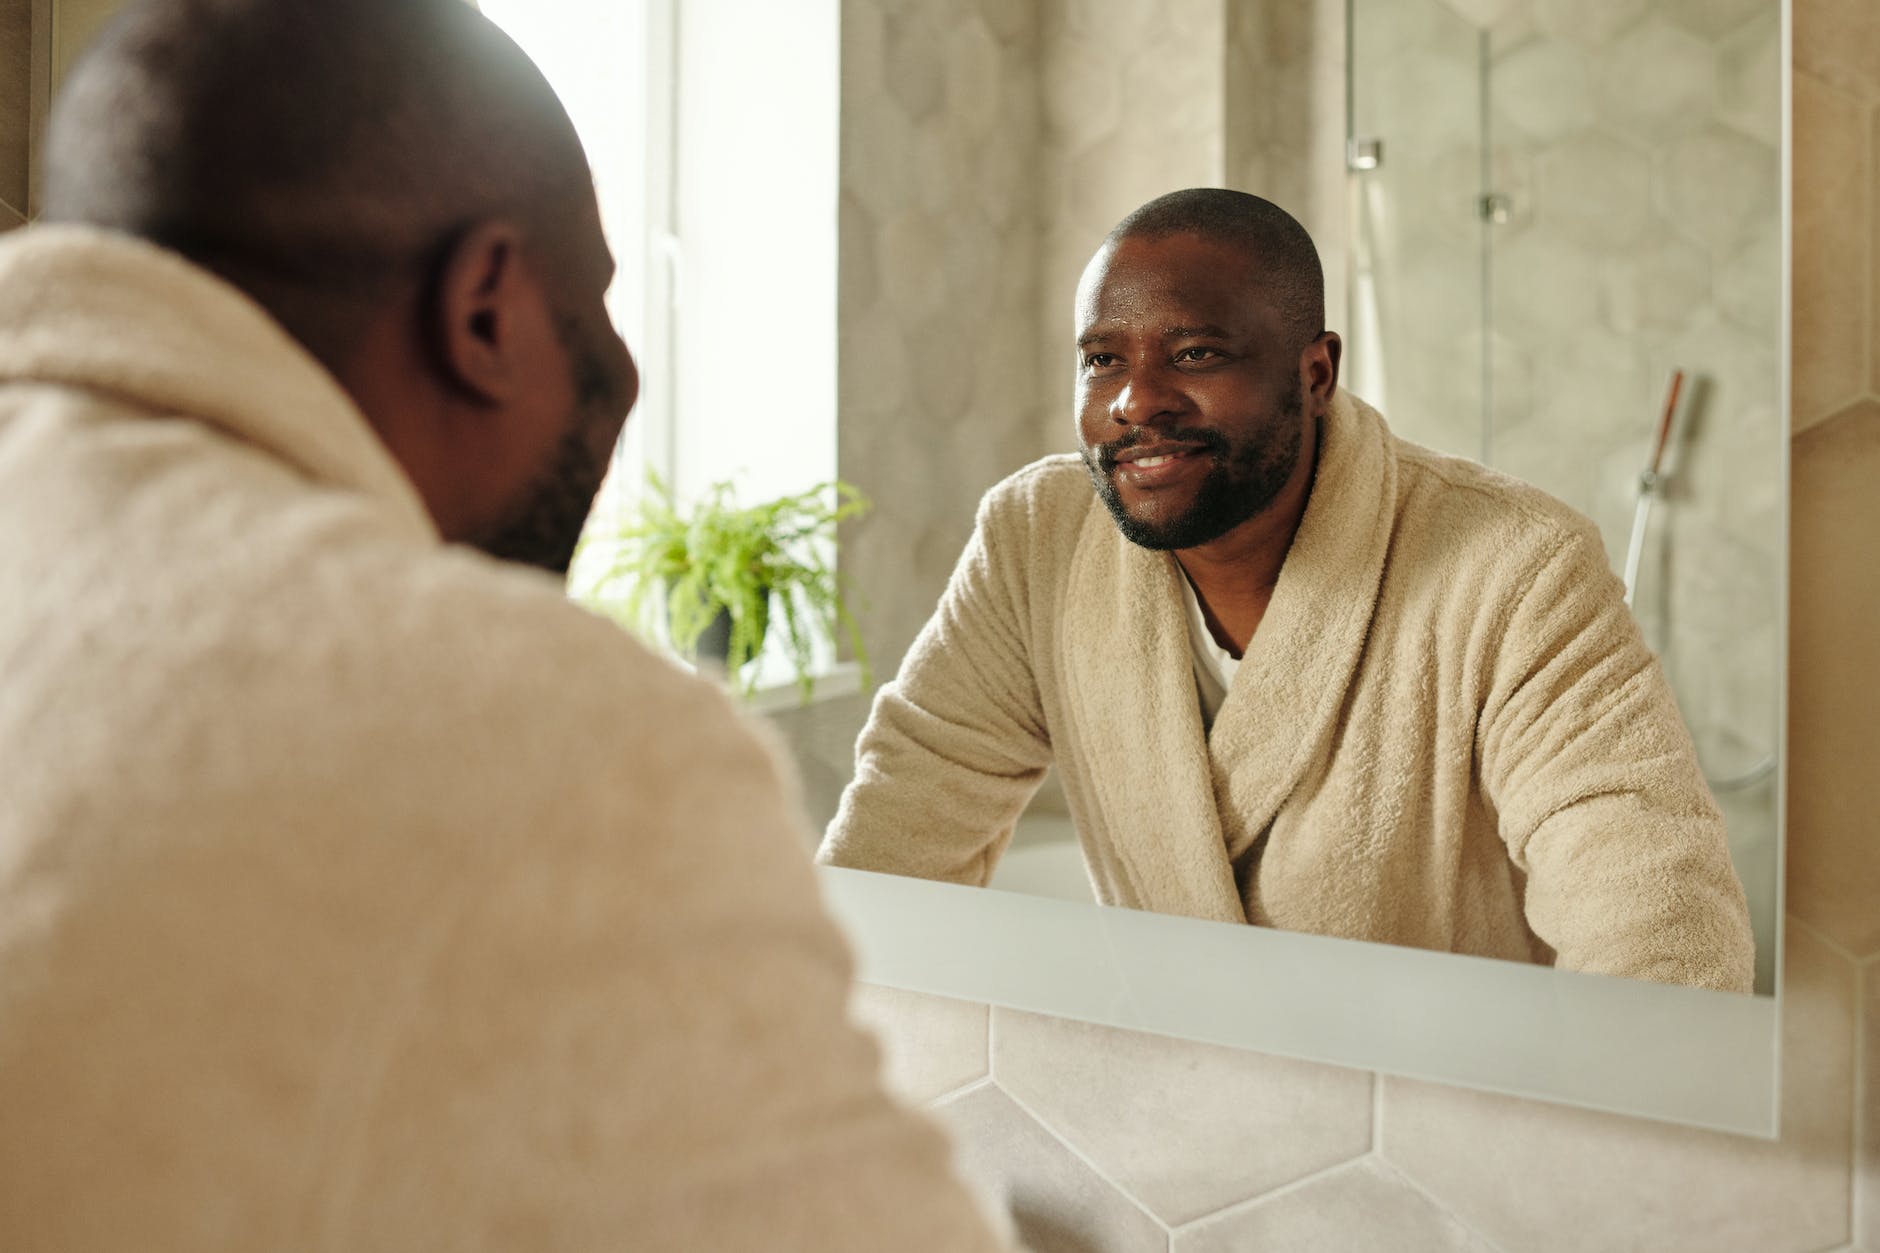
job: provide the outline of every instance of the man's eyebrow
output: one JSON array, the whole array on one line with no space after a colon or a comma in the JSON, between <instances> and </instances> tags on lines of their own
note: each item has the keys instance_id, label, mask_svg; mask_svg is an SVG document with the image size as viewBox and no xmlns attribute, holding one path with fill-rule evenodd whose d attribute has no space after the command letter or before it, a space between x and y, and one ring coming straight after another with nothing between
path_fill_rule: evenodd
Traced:
<instances>
[{"instance_id":1,"label":"man's eyebrow","mask_svg":"<svg viewBox=\"0 0 1880 1253\"><path fill-rule=\"evenodd\" d=\"M1227 331L1217 326L1204 324L1195 326L1174 326L1165 328L1162 334L1168 338L1205 338L1226 339L1231 337Z\"/></svg>"},{"instance_id":2,"label":"man's eyebrow","mask_svg":"<svg viewBox=\"0 0 1880 1253\"><path fill-rule=\"evenodd\" d=\"M1092 331L1080 337L1077 341L1077 346L1081 348L1109 341L1111 337L1108 332Z\"/></svg>"}]
</instances>

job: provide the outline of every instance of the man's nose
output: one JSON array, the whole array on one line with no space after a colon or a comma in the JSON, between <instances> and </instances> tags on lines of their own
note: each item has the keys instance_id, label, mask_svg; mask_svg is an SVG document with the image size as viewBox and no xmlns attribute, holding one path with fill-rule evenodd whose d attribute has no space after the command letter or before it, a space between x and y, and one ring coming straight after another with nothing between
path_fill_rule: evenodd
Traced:
<instances>
[{"instance_id":1,"label":"man's nose","mask_svg":"<svg viewBox=\"0 0 1880 1253\"><path fill-rule=\"evenodd\" d=\"M1164 369L1151 363L1131 367L1127 379L1111 401L1109 417L1120 426L1144 426L1167 420L1181 413L1187 404L1184 394Z\"/></svg>"}]
</instances>

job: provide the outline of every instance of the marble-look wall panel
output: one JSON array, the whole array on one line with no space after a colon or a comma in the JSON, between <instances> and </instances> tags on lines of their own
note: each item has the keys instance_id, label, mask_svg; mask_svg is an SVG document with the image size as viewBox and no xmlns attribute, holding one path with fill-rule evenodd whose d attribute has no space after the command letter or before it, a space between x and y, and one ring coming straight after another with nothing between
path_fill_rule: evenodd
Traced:
<instances>
[{"instance_id":1,"label":"marble-look wall panel","mask_svg":"<svg viewBox=\"0 0 1880 1253\"><path fill-rule=\"evenodd\" d=\"M1225 174L1227 121L1223 87L1226 70L1226 0L1039 0L1043 113L1039 173L1041 219L1039 341L1044 364L1043 393L1054 449L1074 448L1071 412L1075 336L1072 329L1072 302L1079 275L1106 233L1123 215L1155 196L1184 187L1221 185Z\"/></svg>"}]
</instances>

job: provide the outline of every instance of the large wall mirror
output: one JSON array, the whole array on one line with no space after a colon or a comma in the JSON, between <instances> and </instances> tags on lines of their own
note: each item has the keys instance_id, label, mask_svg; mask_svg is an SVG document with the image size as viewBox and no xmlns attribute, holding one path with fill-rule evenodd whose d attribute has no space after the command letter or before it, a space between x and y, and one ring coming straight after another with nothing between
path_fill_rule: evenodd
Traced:
<instances>
[{"instance_id":1,"label":"large wall mirror","mask_svg":"<svg viewBox=\"0 0 1880 1253\"><path fill-rule=\"evenodd\" d=\"M1046 1L1025 29L903 5L845 4L843 260L867 271L843 280L843 362L844 475L890 475L907 499L845 553L864 578L924 580L910 618L925 613L945 576L921 565L924 545L956 556L973 499L1021 458L945 490L887 468L896 455L927 473L1002 420L932 386L903 357L934 346L945 317L881 288L924 257L899 253L910 239L960 268L984 255L1001 265L1002 285L936 272L937 299L974 300L1043 366L1008 387L1007 423L1043 434L1027 453L1071 451L1070 297L1079 268L1109 225L1147 197L1184 184L1237 186L1279 200L1310 227L1327 265L1329 319L1346 340L1345 386L1380 407L1397 434L1534 483L1594 520L1641 629L1664 670L1729 833L1730 856L1747 897L1757 951L1754 995L1737 995L1095 906L1075 823L1047 789L1019 823L987 891L831 868L825 880L873 981L1129 1027L1755 1134L1773 1131L1780 880L1786 513L1786 11L1774 0L1711 6L1656 0L1590 6L1534 0L1353 0L1346 4L1080 5ZM1004 129L994 135L966 117L910 105L897 52L910 35L945 44L962 79L996 64ZM979 250L946 231L909 229L944 208L975 212L965 192L897 195L882 168L918 187L923 156L961 179L1001 178L1009 218ZM991 340L960 328L946 343L954 359L993 361ZM837 776L851 721L804 754ZM950 403L957 422L937 434L922 409ZM788 727L813 742L813 718Z\"/></svg>"},{"instance_id":2,"label":"large wall mirror","mask_svg":"<svg viewBox=\"0 0 1880 1253\"><path fill-rule=\"evenodd\" d=\"M1379 408L1399 435L1531 481L1591 517L1667 677L1726 825L1756 938L1755 992L1736 994L1096 905L1064 796L1049 780L1021 819L986 889L826 867L826 897L856 945L865 980L1095 1022L1757 1135L1775 1130L1787 508L1788 6L1780 0L982 0L805 0L815 36L840 66L839 187L809 189L835 209L837 468L879 502L841 550L879 671L891 671L935 606L987 488L1036 457L1073 450L1071 298L1080 269L1111 224L1144 200L1180 186L1230 186L1269 196L1307 224L1326 264L1328 325L1345 337L1344 385ZM739 40L738 0L645 0L637 9L667 52L668 101L730 99L750 82L699 83L715 62L698 39ZM813 820L832 816L868 706L866 693L772 715L801 768ZM72 55L119 0L35 0L35 118ZM625 273L678 283L664 259L678 240L611 239ZM734 200L764 239L788 179ZM788 321L792 292L751 291L771 335ZM684 139L685 119L666 119L664 133L635 139L648 153ZM739 54L771 66L771 92L791 89L763 47ZM732 321L712 343L736 344L751 328ZM656 345L671 333L652 311L643 334Z\"/></svg>"}]
</instances>

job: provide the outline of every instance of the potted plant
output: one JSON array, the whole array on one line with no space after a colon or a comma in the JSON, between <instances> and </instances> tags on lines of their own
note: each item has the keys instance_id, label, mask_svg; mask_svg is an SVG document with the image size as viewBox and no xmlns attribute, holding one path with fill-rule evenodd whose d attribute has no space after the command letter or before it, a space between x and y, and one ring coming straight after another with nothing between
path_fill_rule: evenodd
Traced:
<instances>
[{"instance_id":1,"label":"potted plant","mask_svg":"<svg viewBox=\"0 0 1880 1253\"><path fill-rule=\"evenodd\" d=\"M604 546L608 556L577 598L651 640L665 639L676 652L695 661L717 662L750 693L757 681L753 662L762 650L774 620L782 623L786 650L805 701L813 689L813 642L845 634L867 682L867 655L830 560L837 523L865 512L870 503L856 487L838 480L751 506L739 506L732 482L715 482L689 510L679 507L664 480L652 474L646 492L613 523L589 527L581 547Z\"/></svg>"}]
</instances>

